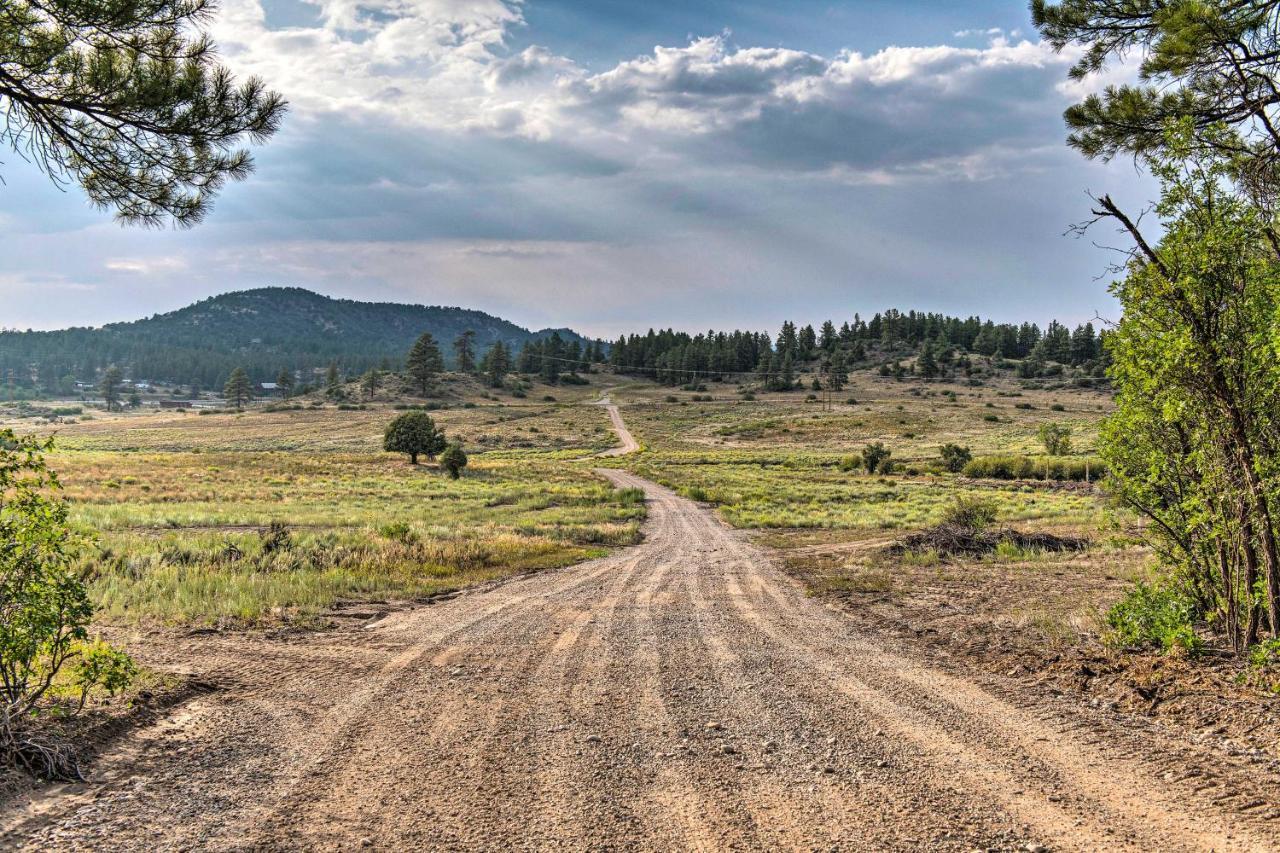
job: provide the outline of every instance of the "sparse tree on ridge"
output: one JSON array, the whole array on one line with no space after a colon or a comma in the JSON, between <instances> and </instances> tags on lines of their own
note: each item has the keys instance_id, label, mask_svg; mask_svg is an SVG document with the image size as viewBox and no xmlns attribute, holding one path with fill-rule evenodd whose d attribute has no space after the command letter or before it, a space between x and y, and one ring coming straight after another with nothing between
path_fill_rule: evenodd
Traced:
<instances>
[{"instance_id":1,"label":"sparse tree on ridge","mask_svg":"<svg viewBox=\"0 0 1280 853\"><path fill-rule=\"evenodd\" d=\"M231 373L224 387L224 396L235 408L243 408L253 398L253 388L248 376L243 368L237 367Z\"/></svg>"},{"instance_id":2,"label":"sparse tree on ridge","mask_svg":"<svg viewBox=\"0 0 1280 853\"><path fill-rule=\"evenodd\" d=\"M224 182L243 178L253 169L249 154L240 147L246 140L262 141L274 133L286 109L283 99L252 77L237 87L226 68L215 63L214 46L199 25L213 10L212 0L148 0L144 2L81 2L17 0L0 4L0 100L5 106L0 136L59 184L78 183L96 207L113 210L121 221L155 226L170 221L185 227L199 222Z\"/></svg>"},{"instance_id":3,"label":"sparse tree on ridge","mask_svg":"<svg viewBox=\"0 0 1280 853\"><path fill-rule=\"evenodd\" d=\"M406 360L406 371L421 396L429 396L436 378L443 370L443 360L439 347L434 338L429 332L424 332L417 340L411 349Z\"/></svg>"}]
</instances>

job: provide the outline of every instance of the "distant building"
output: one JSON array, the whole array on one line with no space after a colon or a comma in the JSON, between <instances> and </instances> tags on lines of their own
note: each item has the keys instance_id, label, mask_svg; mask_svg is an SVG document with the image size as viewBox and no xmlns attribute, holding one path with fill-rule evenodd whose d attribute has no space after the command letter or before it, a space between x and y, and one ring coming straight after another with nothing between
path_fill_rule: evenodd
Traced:
<instances>
[{"instance_id":1,"label":"distant building","mask_svg":"<svg viewBox=\"0 0 1280 853\"><path fill-rule=\"evenodd\" d=\"M281 391L280 386L274 382L261 382L258 387L261 392L266 395L278 395Z\"/></svg>"},{"instance_id":2,"label":"distant building","mask_svg":"<svg viewBox=\"0 0 1280 853\"><path fill-rule=\"evenodd\" d=\"M188 400L159 400L159 407L163 409L186 409L192 407L192 402Z\"/></svg>"}]
</instances>

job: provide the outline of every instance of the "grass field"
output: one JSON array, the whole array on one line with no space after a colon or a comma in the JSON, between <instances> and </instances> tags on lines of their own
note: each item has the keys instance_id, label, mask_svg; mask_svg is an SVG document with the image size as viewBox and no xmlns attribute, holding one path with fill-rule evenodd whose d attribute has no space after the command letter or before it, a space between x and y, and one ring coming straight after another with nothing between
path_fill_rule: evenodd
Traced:
<instances>
[{"instance_id":1,"label":"grass field","mask_svg":"<svg viewBox=\"0 0 1280 853\"><path fill-rule=\"evenodd\" d=\"M102 621L113 623L243 624L280 620L304 620L343 599L422 597L522 571L575 563L636 540L645 509L638 494L616 491L586 465L573 463L613 443L602 409L575 404L594 395L592 389L577 389L568 402L487 402L433 413L451 437L461 438L472 451L465 478L451 482L432 465L410 466L405 458L381 452L381 431L396 411L386 406L347 411L332 407L206 415L174 412L95 416L83 422L58 425L56 449L49 460L60 473L76 526L97 539L81 558ZM44 432L48 429L18 421L17 428Z\"/></svg>"},{"instance_id":2,"label":"grass field","mask_svg":"<svg viewBox=\"0 0 1280 853\"><path fill-rule=\"evenodd\" d=\"M715 504L728 523L746 528L912 529L936 523L943 508L958 494L980 494L998 503L1001 520L1059 527L1095 527L1102 521L1102 507L1093 490L1084 486L1022 482L975 481L929 472L939 458L939 445L950 442L969 446L974 454L1043 454L1036 431L1043 422L1063 423L1071 428L1074 453L1083 457L1093 453L1099 421L1109 406L1105 395L1086 390L1030 391L1011 385L978 389L940 383L925 384L862 376L838 398L858 403L839 402L829 412L802 392L760 395L755 401L741 401L733 386L708 385L711 402L689 400L692 395L636 385L614 395L627 404L624 415L645 452L626 463L637 473L667 485L690 497ZM903 472L886 477L841 469L841 464L873 440L888 445Z\"/></svg>"},{"instance_id":3,"label":"grass field","mask_svg":"<svg viewBox=\"0 0 1280 853\"><path fill-rule=\"evenodd\" d=\"M851 542L872 542L934 524L957 495L983 495L996 503L1000 523L1040 530L1096 533L1105 517L1101 498L1090 485L968 479L937 471L938 447L946 441L967 445L976 454L1041 453L1035 430L1048 420L1070 426L1076 455L1091 455L1108 397L1084 389L1028 390L1013 383L979 388L858 375L829 411L802 391L743 400L734 385L713 383L700 398L626 377L596 376L592 386L532 387L520 400L463 382L450 388L448 407L431 413L450 435L465 442L472 459L464 479L450 482L431 465L415 466L381 451L381 430L397 412L389 398L358 408L306 405L215 414L166 411L131 414L92 413L55 425L9 422L25 431L58 432L52 463L61 473L76 525L97 538L82 560L102 621L113 623L236 624L306 620L343 600L418 598L522 571L570 564L635 541L645 509L639 495L614 490L592 471L594 454L616 442L603 410L591 404L609 386L643 451L611 462L715 507L730 525L776 533L769 542L784 551L845 553ZM831 570L814 578L815 590L880 583L895 570L862 559L813 562ZM889 445L900 471L888 476L848 469L847 459L873 440ZM992 558L1007 568L1028 556L1008 554ZM916 568L931 565L927 555L915 560Z\"/></svg>"}]
</instances>

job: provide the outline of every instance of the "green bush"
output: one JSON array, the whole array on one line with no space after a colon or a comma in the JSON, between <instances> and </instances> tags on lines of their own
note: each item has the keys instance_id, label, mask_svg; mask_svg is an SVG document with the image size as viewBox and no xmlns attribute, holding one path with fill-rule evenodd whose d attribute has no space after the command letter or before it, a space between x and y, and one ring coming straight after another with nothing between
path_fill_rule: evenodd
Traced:
<instances>
[{"instance_id":1,"label":"green bush","mask_svg":"<svg viewBox=\"0 0 1280 853\"><path fill-rule=\"evenodd\" d=\"M96 685L115 691L126 686L135 670L127 655L98 643L88 643L87 627L94 612L83 583L73 567L74 550L78 544L69 527L67 504L55 494L59 486L56 475L48 469L43 456L52 443L0 429L0 569L0 751L6 759L45 779L77 780L81 777L73 756L38 744L38 736L26 730L66 665L70 664L83 698Z\"/></svg>"},{"instance_id":2,"label":"green bush","mask_svg":"<svg viewBox=\"0 0 1280 853\"><path fill-rule=\"evenodd\" d=\"M983 530L992 524L997 518L998 510L996 502L988 497L957 495L949 506L944 510L943 523L975 531Z\"/></svg>"},{"instance_id":3,"label":"green bush","mask_svg":"<svg viewBox=\"0 0 1280 853\"><path fill-rule=\"evenodd\" d=\"M1149 585L1139 581L1127 594L1107 612L1106 621L1109 631L1104 639L1112 645L1130 648L1159 648L1167 652L1176 652L1195 657L1203 651L1203 640L1194 632L1193 621L1196 613L1192 602L1170 585Z\"/></svg>"},{"instance_id":4,"label":"green bush","mask_svg":"<svg viewBox=\"0 0 1280 853\"><path fill-rule=\"evenodd\" d=\"M969 447L951 443L945 443L939 449L943 465L949 472L960 473L972 459L972 453Z\"/></svg>"},{"instance_id":5,"label":"green bush","mask_svg":"<svg viewBox=\"0 0 1280 853\"><path fill-rule=\"evenodd\" d=\"M964 476L979 479L1018 480L1022 479L1045 480L1047 471L1049 481L1096 481L1106 476L1106 466L1102 460L1095 458L1053 458L1007 455L976 457L965 465L962 472Z\"/></svg>"},{"instance_id":6,"label":"green bush","mask_svg":"<svg viewBox=\"0 0 1280 853\"><path fill-rule=\"evenodd\" d=\"M892 451L881 442L872 442L863 448L861 458L868 473L888 473L881 470L882 466L892 456ZM890 464L890 471L893 469Z\"/></svg>"}]
</instances>

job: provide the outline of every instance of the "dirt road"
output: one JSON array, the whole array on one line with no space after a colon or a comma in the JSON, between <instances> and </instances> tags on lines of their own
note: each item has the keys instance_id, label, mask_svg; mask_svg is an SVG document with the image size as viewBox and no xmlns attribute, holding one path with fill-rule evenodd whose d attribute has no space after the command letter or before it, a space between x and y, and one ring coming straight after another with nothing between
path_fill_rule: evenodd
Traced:
<instances>
[{"instance_id":1,"label":"dirt road","mask_svg":"<svg viewBox=\"0 0 1280 853\"><path fill-rule=\"evenodd\" d=\"M628 429L617 407L607 393L598 401L598 405L605 407L610 419L612 427L620 442L619 446L600 453L598 457L616 457L630 454L640 450L639 445Z\"/></svg>"},{"instance_id":2,"label":"dirt road","mask_svg":"<svg viewBox=\"0 0 1280 853\"><path fill-rule=\"evenodd\" d=\"M1275 777L1239 759L1205 754L1152 728L1127 726L1058 698L1028 698L957 675L855 630L847 619L807 598L756 548L692 502L623 472L608 471L616 485L645 489L651 509L644 543L610 557L390 616L362 629L287 638L211 636L169 652L170 663L196 666L222 689L184 705L171 719L131 737L95 767L96 784L52 794L6 816L0 847L121 850L472 849L1218 850L1277 849Z\"/></svg>"}]
</instances>

